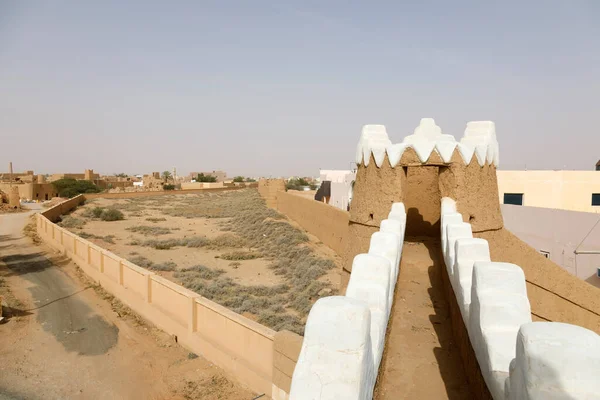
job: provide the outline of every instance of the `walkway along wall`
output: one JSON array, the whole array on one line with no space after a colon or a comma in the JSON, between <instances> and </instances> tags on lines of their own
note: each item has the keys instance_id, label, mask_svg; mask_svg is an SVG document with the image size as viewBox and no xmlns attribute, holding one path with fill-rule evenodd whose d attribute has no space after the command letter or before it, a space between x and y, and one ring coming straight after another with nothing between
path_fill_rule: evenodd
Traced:
<instances>
[{"instance_id":1,"label":"walkway along wall","mask_svg":"<svg viewBox=\"0 0 600 400\"><path fill-rule=\"evenodd\" d=\"M141 316L166 332L177 337L178 343L216 364L240 382L259 394L266 394L267 398L282 391L273 385L274 343L276 332L204 298L199 295L130 262L60 227L52 222L84 201L85 197L80 195L36 215L37 232L44 242L69 257L91 278Z\"/></svg>"}]
</instances>

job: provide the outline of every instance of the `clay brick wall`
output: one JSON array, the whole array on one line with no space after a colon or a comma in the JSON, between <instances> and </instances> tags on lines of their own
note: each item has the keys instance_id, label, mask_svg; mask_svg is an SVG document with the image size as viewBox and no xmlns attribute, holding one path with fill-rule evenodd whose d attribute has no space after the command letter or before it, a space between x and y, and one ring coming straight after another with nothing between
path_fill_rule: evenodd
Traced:
<instances>
[{"instance_id":1,"label":"clay brick wall","mask_svg":"<svg viewBox=\"0 0 600 400\"><path fill-rule=\"evenodd\" d=\"M345 242L348 232L349 213L324 203L292 194L282 191L276 192L276 209L296 222L304 229L318 238L326 245L335 251L338 255L342 255L345 248Z\"/></svg>"}]
</instances>

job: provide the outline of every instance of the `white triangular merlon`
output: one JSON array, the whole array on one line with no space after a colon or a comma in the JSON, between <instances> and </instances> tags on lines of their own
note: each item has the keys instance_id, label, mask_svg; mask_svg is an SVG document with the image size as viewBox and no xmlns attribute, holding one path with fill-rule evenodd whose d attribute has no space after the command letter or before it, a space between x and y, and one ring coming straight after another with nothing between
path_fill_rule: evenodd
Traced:
<instances>
[{"instance_id":1,"label":"white triangular merlon","mask_svg":"<svg viewBox=\"0 0 600 400\"><path fill-rule=\"evenodd\" d=\"M486 158L487 154L488 146L484 144L485 145L477 145L475 148L475 152L479 165L482 166L486 164Z\"/></svg>"},{"instance_id":2,"label":"white triangular merlon","mask_svg":"<svg viewBox=\"0 0 600 400\"><path fill-rule=\"evenodd\" d=\"M383 164L383 162L385 158L386 152L386 148L384 147L375 147L370 149L373 155L376 165L380 168Z\"/></svg>"},{"instance_id":3,"label":"white triangular merlon","mask_svg":"<svg viewBox=\"0 0 600 400\"><path fill-rule=\"evenodd\" d=\"M443 141L439 141L435 143L435 148L442 159L445 163L449 163L451 160L454 151L457 146L457 142Z\"/></svg>"},{"instance_id":4,"label":"white triangular merlon","mask_svg":"<svg viewBox=\"0 0 600 400\"><path fill-rule=\"evenodd\" d=\"M387 147L386 150L391 167L395 167L399 162L406 149L410 146L409 145L401 143L399 144L394 144Z\"/></svg>"},{"instance_id":5,"label":"white triangular merlon","mask_svg":"<svg viewBox=\"0 0 600 400\"><path fill-rule=\"evenodd\" d=\"M412 142L411 146L415 151L420 161L424 163L428 160L431 154L435 147L435 143L436 142L424 139L419 139Z\"/></svg>"},{"instance_id":6,"label":"white triangular merlon","mask_svg":"<svg viewBox=\"0 0 600 400\"><path fill-rule=\"evenodd\" d=\"M435 149L445 163L450 163L455 149L458 149L465 163L469 165L475 153L480 166L487 164L499 166L499 148L495 132L495 124L490 121L472 121L468 123L463 137L458 143L452 135L443 134L441 129L432 118L423 118L415 129L413 134L405 137L402 143L396 144L391 144L384 125L365 125L362 130L356 153L356 163L368 166L372 154L378 167L382 166L386 153L391 167L396 167L407 148L411 147L415 150L420 162L426 163Z\"/></svg>"},{"instance_id":7,"label":"white triangular merlon","mask_svg":"<svg viewBox=\"0 0 600 400\"><path fill-rule=\"evenodd\" d=\"M469 164L470 163L473 156L475 150L473 146L467 145L462 143L458 143L457 147L465 164Z\"/></svg>"}]
</instances>

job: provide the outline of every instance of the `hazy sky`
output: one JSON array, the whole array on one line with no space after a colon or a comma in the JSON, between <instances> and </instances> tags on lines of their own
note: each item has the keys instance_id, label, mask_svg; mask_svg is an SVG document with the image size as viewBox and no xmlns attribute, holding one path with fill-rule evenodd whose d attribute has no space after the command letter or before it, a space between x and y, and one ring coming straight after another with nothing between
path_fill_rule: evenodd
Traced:
<instances>
[{"instance_id":1,"label":"hazy sky","mask_svg":"<svg viewBox=\"0 0 600 400\"><path fill-rule=\"evenodd\" d=\"M444 132L461 138L468 120L494 120L500 145L501 169L592 169L600 154L600 1L555 0L519 1L263 1L20 1L0 0L0 171L12 160L17 170L33 169L37 172L78 172L90 167L101 173L162 171L176 166L180 171L223 169L232 175L317 175L319 169L349 169L363 124L385 124L394 143L411 133L421 117L434 117Z\"/></svg>"}]
</instances>

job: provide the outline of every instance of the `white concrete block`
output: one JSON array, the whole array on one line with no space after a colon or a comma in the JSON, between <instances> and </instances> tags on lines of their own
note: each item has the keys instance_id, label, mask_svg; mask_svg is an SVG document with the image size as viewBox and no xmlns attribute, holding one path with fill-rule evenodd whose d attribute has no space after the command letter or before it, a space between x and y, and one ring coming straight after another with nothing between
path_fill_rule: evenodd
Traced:
<instances>
[{"instance_id":1,"label":"white concrete block","mask_svg":"<svg viewBox=\"0 0 600 400\"><path fill-rule=\"evenodd\" d=\"M396 202L398 203L393 203L391 209L390 213L388 215L388 219L395 219L400 221L403 222L404 226L406 226L406 212L404 204L401 202Z\"/></svg>"},{"instance_id":2,"label":"white concrete block","mask_svg":"<svg viewBox=\"0 0 600 400\"><path fill-rule=\"evenodd\" d=\"M449 163L456 148L458 144L454 141L440 141L438 140L435 145L436 150L442 159L445 163Z\"/></svg>"},{"instance_id":3,"label":"white concrete block","mask_svg":"<svg viewBox=\"0 0 600 400\"><path fill-rule=\"evenodd\" d=\"M396 234L387 232L375 232L371 237L370 245L368 254L381 256L387 259L390 263L391 268L390 271L390 280L389 303L392 304L393 300L393 295L398 275L399 268L400 254L399 242L400 238Z\"/></svg>"},{"instance_id":4,"label":"white concrete block","mask_svg":"<svg viewBox=\"0 0 600 400\"><path fill-rule=\"evenodd\" d=\"M336 399L367 400L372 398L376 374L373 367L372 348L370 341L371 318L368 306L362 301L340 296L332 296L319 299L312 308L307 321L302 348L293 374L290 395L290 400L331 400Z\"/></svg>"},{"instance_id":5,"label":"white concrete block","mask_svg":"<svg viewBox=\"0 0 600 400\"><path fill-rule=\"evenodd\" d=\"M468 326L469 316L469 308L471 301L471 289L473 266L476 261L491 261L489 248L489 244L486 240L478 238L464 238L456 240L455 245L455 255L454 274L452 282L453 288L465 325Z\"/></svg>"},{"instance_id":6,"label":"white concrete block","mask_svg":"<svg viewBox=\"0 0 600 400\"><path fill-rule=\"evenodd\" d=\"M474 350L484 378L489 389L494 399L504 399L504 377L508 376L510 361L514 358L516 350L516 336L520 326L531 321L531 314L530 305L527 297L524 274L520 267L507 263L483 262L474 262L473 273L471 299L468 328L470 340Z\"/></svg>"},{"instance_id":7,"label":"white concrete block","mask_svg":"<svg viewBox=\"0 0 600 400\"><path fill-rule=\"evenodd\" d=\"M401 253L402 249L405 231L405 222L399 219L386 219L381 221L380 228L380 232L387 232L397 234L399 238L399 252Z\"/></svg>"},{"instance_id":8,"label":"white concrete block","mask_svg":"<svg viewBox=\"0 0 600 400\"><path fill-rule=\"evenodd\" d=\"M522 325L517 337L516 357L510 370L510 377L507 381L508 399L512 400L571 399L600 399L600 381L597 376L600 371L600 337L596 333L581 327L562 323L542 322L535 322Z\"/></svg>"},{"instance_id":9,"label":"white concrete block","mask_svg":"<svg viewBox=\"0 0 600 400\"><path fill-rule=\"evenodd\" d=\"M386 150L390 164L392 167L396 167L396 166L399 162L400 161L405 150L409 147L407 144L401 143L399 144L394 144L387 147Z\"/></svg>"},{"instance_id":10,"label":"white concrete block","mask_svg":"<svg viewBox=\"0 0 600 400\"><path fill-rule=\"evenodd\" d=\"M457 211L456 201L453 199L449 197L443 197L441 200L441 215L456 213Z\"/></svg>"},{"instance_id":11,"label":"white concrete block","mask_svg":"<svg viewBox=\"0 0 600 400\"><path fill-rule=\"evenodd\" d=\"M366 302L369 307L371 315L370 335L372 348L371 352L373 356L374 370L377 371L381 361L384 348L385 336L389 316L388 305L388 295L389 287L383 287L377 284L364 282L358 282L355 280L352 285L349 284L346 294L346 297Z\"/></svg>"},{"instance_id":12,"label":"white concrete block","mask_svg":"<svg viewBox=\"0 0 600 400\"><path fill-rule=\"evenodd\" d=\"M358 254L353 261L352 271L345 296L366 302L371 313L371 335L372 351L375 371L378 370L383 352L385 337L391 306L389 293L390 287L390 262L385 258L380 256L365 254Z\"/></svg>"},{"instance_id":13,"label":"white concrete block","mask_svg":"<svg viewBox=\"0 0 600 400\"><path fill-rule=\"evenodd\" d=\"M463 222L457 223L446 223L446 246L445 261L450 281L452 281L454 273L453 268L454 270L455 255L454 253L456 240L463 238L473 238L472 234L471 225ZM445 221L451 216L446 216Z\"/></svg>"},{"instance_id":14,"label":"white concrete block","mask_svg":"<svg viewBox=\"0 0 600 400\"><path fill-rule=\"evenodd\" d=\"M473 272L473 285L475 285L481 290L491 290L498 291L509 294L521 295L527 298L526 282L523 270L515 264L499 262L488 262L478 261L474 263Z\"/></svg>"},{"instance_id":15,"label":"white concrete block","mask_svg":"<svg viewBox=\"0 0 600 400\"><path fill-rule=\"evenodd\" d=\"M442 214L440 223L441 235L441 241L442 251L445 258L447 254L447 235L446 233L448 224L458 224L463 222L462 214L455 212L454 213Z\"/></svg>"}]
</instances>

